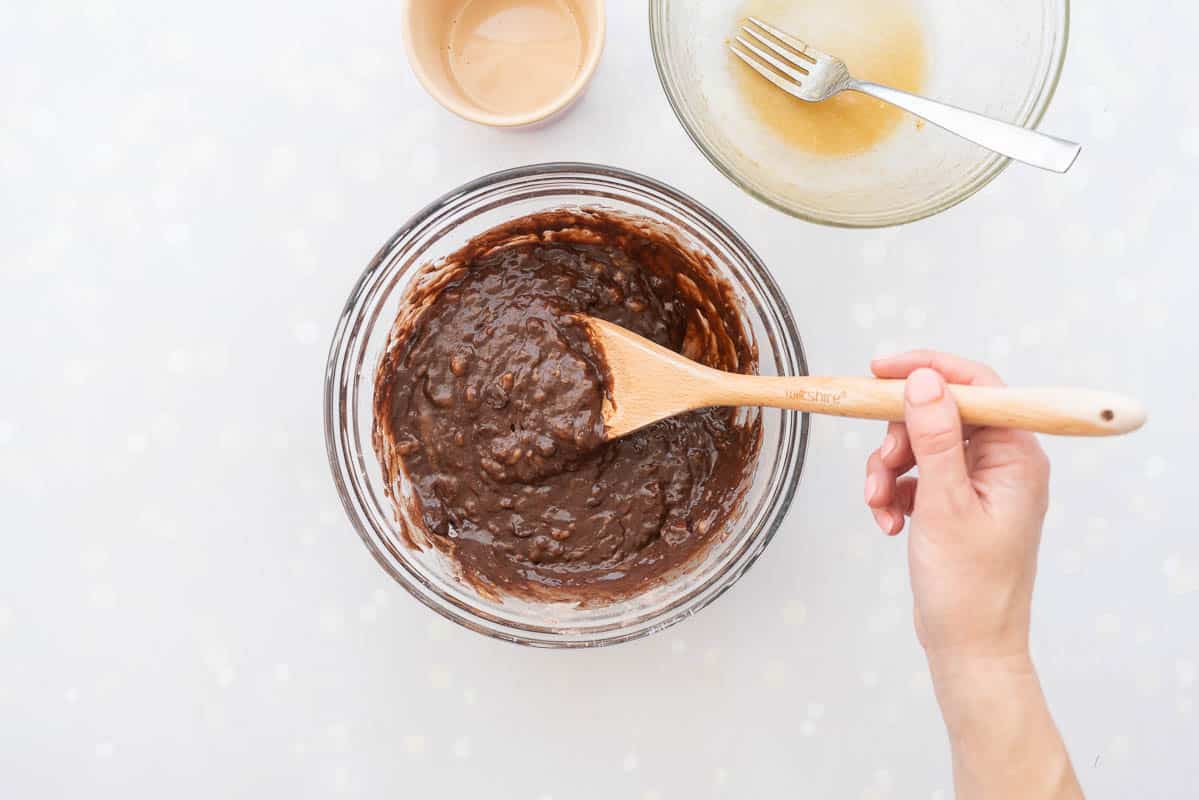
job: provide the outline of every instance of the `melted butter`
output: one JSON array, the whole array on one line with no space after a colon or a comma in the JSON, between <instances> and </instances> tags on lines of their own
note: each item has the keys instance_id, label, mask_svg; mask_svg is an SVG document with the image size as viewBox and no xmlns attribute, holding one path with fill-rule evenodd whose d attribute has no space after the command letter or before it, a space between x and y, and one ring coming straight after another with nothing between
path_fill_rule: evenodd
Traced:
<instances>
[{"instance_id":1,"label":"melted butter","mask_svg":"<svg viewBox=\"0 0 1199 800\"><path fill-rule=\"evenodd\" d=\"M509 114L533 112L562 96L577 77L582 65L584 36L577 18L565 0L468 0L453 23L447 55L450 70L461 89L474 103L491 112Z\"/></svg>"},{"instance_id":2,"label":"melted butter","mask_svg":"<svg viewBox=\"0 0 1199 800\"><path fill-rule=\"evenodd\" d=\"M909 0L747 0L737 20L753 15L846 62L853 77L884 84L919 94L925 74L927 55L917 12ZM801 101L777 88L731 54L729 60L737 86L758 120L789 145L809 153L826 156L844 156L867 152L892 133L905 119L915 126L917 120L894 106L857 92L843 92L818 104Z\"/></svg>"}]
</instances>

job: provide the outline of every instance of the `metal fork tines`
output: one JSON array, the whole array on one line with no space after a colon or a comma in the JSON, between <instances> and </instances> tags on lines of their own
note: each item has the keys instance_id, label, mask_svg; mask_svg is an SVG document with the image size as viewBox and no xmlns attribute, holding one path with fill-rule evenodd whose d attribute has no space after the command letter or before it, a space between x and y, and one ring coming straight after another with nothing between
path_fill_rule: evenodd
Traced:
<instances>
[{"instance_id":1,"label":"metal fork tines","mask_svg":"<svg viewBox=\"0 0 1199 800\"><path fill-rule=\"evenodd\" d=\"M730 48L734 55L775 85L798 98L812 102L822 100L842 87L841 83L849 78L844 63L832 56L815 49L803 41L755 17L749 17Z\"/></svg>"}]
</instances>

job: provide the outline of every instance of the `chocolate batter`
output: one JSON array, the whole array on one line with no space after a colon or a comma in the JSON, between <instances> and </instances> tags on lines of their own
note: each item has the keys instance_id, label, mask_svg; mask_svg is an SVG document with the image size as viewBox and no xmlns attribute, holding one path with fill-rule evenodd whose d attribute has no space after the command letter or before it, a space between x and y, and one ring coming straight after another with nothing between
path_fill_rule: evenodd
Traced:
<instances>
[{"instance_id":1,"label":"chocolate batter","mask_svg":"<svg viewBox=\"0 0 1199 800\"><path fill-rule=\"evenodd\" d=\"M375 445L394 499L411 504L407 534L415 545L440 547L457 561L463 578L487 595L590 602L625 598L685 569L703 554L740 504L760 445L760 422L756 410L740 421L735 409L708 409L669 419L615 442L602 442L606 365L573 315L586 313L612 322L716 368L748 372L756 368L756 351L745 335L731 292L705 261L648 221L597 211L561 211L522 218L480 235L443 263L429 266L406 298L375 380ZM401 468L413 490L407 502L398 499Z\"/></svg>"}]
</instances>

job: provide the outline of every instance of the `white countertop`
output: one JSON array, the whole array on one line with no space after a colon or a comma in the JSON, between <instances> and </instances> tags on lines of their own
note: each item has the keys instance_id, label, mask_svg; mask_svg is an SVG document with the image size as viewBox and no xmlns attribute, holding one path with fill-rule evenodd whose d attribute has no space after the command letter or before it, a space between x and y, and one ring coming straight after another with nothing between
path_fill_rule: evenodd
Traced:
<instances>
[{"instance_id":1,"label":"white countertop","mask_svg":"<svg viewBox=\"0 0 1199 800\"><path fill-rule=\"evenodd\" d=\"M380 245L414 212L445 190L492 170L541 160L587 160L637 169L691 193L734 224L771 266L793 305L814 371L861 374L872 354L920 343L992 361L1010 382L1094 385L1139 394L1151 408L1151 424L1131 439L1049 442L1055 473L1035 610L1035 647L1048 696L1091 797L1185 798L1199 796L1199 544L1195 483L1199 275L1194 254L1199 147L1193 3L1078 3L1066 73L1044 128L1087 143L1080 164L1065 178L1017 166L966 204L927 222L880 232L834 231L795 221L744 196L699 155L671 114L652 67L643 2L611 1L609 46L590 92L564 120L534 131L501 132L470 125L441 110L416 86L399 46L399 2L165 3L81 1L5 4L0 14L0 322L6 342L0 420L0 794L9 798L476 797L517 800L751 798L949 798L951 785L945 738L911 623L904 544L878 535L861 501L864 461L882 426L817 418L798 499L781 534L737 587L694 619L647 640L594 652L539 652L484 639L441 620L383 575L347 522L328 474L320 413L328 339L351 285ZM1133 65L1150 77L1142 94Z\"/></svg>"}]
</instances>

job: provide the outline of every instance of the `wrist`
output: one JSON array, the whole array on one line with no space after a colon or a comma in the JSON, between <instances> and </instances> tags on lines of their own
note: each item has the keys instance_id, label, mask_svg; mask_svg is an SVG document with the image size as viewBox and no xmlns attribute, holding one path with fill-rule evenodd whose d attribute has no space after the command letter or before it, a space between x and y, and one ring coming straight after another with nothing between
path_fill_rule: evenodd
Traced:
<instances>
[{"instance_id":1,"label":"wrist","mask_svg":"<svg viewBox=\"0 0 1199 800\"><path fill-rule=\"evenodd\" d=\"M1038 800L1079 800L1082 796L1065 749L1051 717L1033 663L1027 651L985 654L942 651L928 654L934 686L952 748L956 795L963 798L1028 798Z\"/></svg>"},{"instance_id":2,"label":"wrist","mask_svg":"<svg viewBox=\"0 0 1199 800\"><path fill-rule=\"evenodd\" d=\"M1008 647L947 647L935 649L926 649L925 654L934 680L957 681L983 679L1035 677L1035 668L1027 646L1014 646Z\"/></svg>"},{"instance_id":3,"label":"wrist","mask_svg":"<svg viewBox=\"0 0 1199 800\"><path fill-rule=\"evenodd\" d=\"M937 699L949 731L967 731L976 725L986 726L1002 706L1043 703L1040 683L1028 651L980 654L975 652L940 651L928 654L930 670Z\"/></svg>"},{"instance_id":4,"label":"wrist","mask_svg":"<svg viewBox=\"0 0 1199 800\"><path fill-rule=\"evenodd\" d=\"M1039 689L1039 680L1028 650L980 653L972 651L941 651L927 653L930 671L939 699L965 702L973 700L983 701L997 692L1016 690L1025 685L1034 685Z\"/></svg>"}]
</instances>

